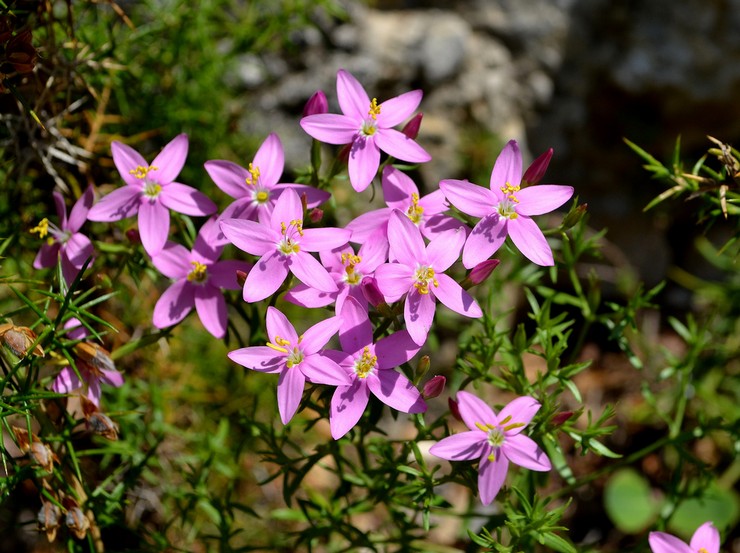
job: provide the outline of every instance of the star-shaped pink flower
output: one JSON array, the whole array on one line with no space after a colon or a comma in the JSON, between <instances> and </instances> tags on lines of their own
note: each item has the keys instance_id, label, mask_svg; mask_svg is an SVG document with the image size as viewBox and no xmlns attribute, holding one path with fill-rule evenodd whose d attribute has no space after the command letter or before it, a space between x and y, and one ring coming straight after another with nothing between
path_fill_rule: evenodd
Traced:
<instances>
[{"instance_id":1,"label":"star-shaped pink flower","mask_svg":"<svg viewBox=\"0 0 740 553\"><path fill-rule=\"evenodd\" d=\"M690 544L687 544L675 536L662 532L651 532L649 535L649 543L653 553L719 553L720 543L720 536L719 532L712 522L706 522L697 528L690 541Z\"/></svg>"},{"instance_id":2,"label":"star-shaped pink flower","mask_svg":"<svg viewBox=\"0 0 740 553\"><path fill-rule=\"evenodd\" d=\"M534 398L527 396L517 398L504 407L498 415L481 399L461 390L457 395L459 414L470 430L444 438L430 448L430 453L446 460L458 461L480 459L478 484L481 501L485 505L490 504L504 483L510 462L535 471L547 471L551 469L551 463L544 451L532 440L522 433L541 406Z\"/></svg>"},{"instance_id":3,"label":"star-shaped pink flower","mask_svg":"<svg viewBox=\"0 0 740 553\"><path fill-rule=\"evenodd\" d=\"M145 160L136 150L122 143L114 141L111 145L114 163L126 185L101 198L89 211L88 219L93 221L112 222L138 214L139 233L145 250L150 255L155 255L164 247L169 233L170 217L169 210L193 216L206 216L216 212L217 207L208 197L194 188L174 181L184 166L188 150L188 135L180 134L167 144L150 165Z\"/></svg>"},{"instance_id":4,"label":"star-shaped pink flower","mask_svg":"<svg viewBox=\"0 0 740 553\"><path fill-rule=\"evenodd\" d=\"M468 215L481 218L472 231L465 244L462 260L465 268L471 268L492 256L504 242L508 235L523 254L534 263L543 266L550 266L554 264L552 252L542 232L531 217L549 212L561 206L573 195L573 187L547 184L522 188L522 158L517 142L511 139L495 162L490 179L490 190L466 181L456 180L444 180L440 182L440 187L451 204Z\"/></svg>"},{"instance_id":5,"label":"star-shaped pink flower","mask_svg":"<svg viewBox=\"0 0 740 553\"><path fill-rule=\"evenodd\" d=\"M359 192L367 188L375 176L379 166L381 150L392 156L405 161L416 163L429 161L432 157L413 140L393 128L409 118L417 108L422 98L422 92L418 90L408 92L379 104L376 98L370 99L362 85L348 71L340 70L337 76L337 95L342 114L317 114L304 117L300 123L304 130L315 139L332 144L351 144L348 165L350 181L354 189Z\"/></svg>"}]
</instances>

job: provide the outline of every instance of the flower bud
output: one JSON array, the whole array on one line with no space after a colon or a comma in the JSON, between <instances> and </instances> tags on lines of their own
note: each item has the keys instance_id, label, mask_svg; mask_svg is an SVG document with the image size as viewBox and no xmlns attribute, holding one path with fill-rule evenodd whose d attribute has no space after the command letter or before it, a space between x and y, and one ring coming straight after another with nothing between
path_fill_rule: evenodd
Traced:
<instances>
[{"instance_id":1,"label":"flower bud","mask_svg":"<svg viewBox=\"0 0 740 553\"><path fill-rule=\"evenodd\" d=\"M384 297L378 287L376 279L373 277L365 276L360 284L362 292L366 300L372 305L377 308L386 303Z\"/></svg>"},{"instance_id":2,"label":"flower bud","mask_svg":"<svg viewBox=\"0 0 740 553\"><path fill-rule=\"evenodd\" d=\"M37 515L37 520L39 531L45 532L50 543L55 540L57 530L60 526L61 510L57 505L51 502L42 500L42 505Z\"/></svg>"},{"instance_id":3,"label":"flower bud","mask_svg":"<svg viewBox=\"0 0 740 553\"><path fill-rule=\"evenodd\" d=\"M423 117L423 113L418 113L406 123L401 132L405 135L410 139L416 139L419 133L421 122Z\"/></svg>"},{"instance_id":4,"label":"flower bud","mask_svg":"<svg viewBox=\"0 0 740 553\"><path fill-rule=\"evenodd\" d=\"M38 357L42 357L45 355L43 350L39 344L36 344L30 352L31 347L37 339L37 335L29 328L16 326L10 323L0 325L0 343L13 353L17 358L22 358L30 353Z\"/></svg>"},{"instance_id":5,"label":"flower bud","mask_svg":"<svg viewBox=\"0 0 740 553\"><path fill-rule=\"evenodd\" d=\"M560 426L572 417L574 413L571 411L564 411L554 415L551 420L551 424L554 426Z\"/></svg>"},{"instance_id":6,"label":"flower bud","mask_svg":"<svg viewBox=\"0 0 740 553\"><path fill-rule=\"evenodd\" d=\"M128 229L125 233L126 236L130 243L135 244L141 244L141 240L140 235L138 230L131 228L133 229Z\"/></svg>"},{"instance_id":7,"label":"flower bud","mask_svg":"<svg viewBox=\"0 0 740 553\"><path fill-rule=\"evenodd\" d=\"M453 398L448 398L448 406L453 417L462 422L462 418L460 414L459 409L458 402L452 399Z\"/></svg>"},{"instance_id":8,"label":"flower bud","mask_svg":"<svg viewBox=\"0 0 740 553\"><path fill-rule=\"evenodd\" d=\"M442 375L436 375L425 384L423 388L422 395L423 399L431 399L439 396L444 390L446 383L446 378Z\"/></svg>"},{"instance_id":9,"label":"flower bud","mask_svg":"<svg viewBox=\"0 0 740 553\"><path fill-rule=\"evenodd\" d=\"M88 429L95 434L100 435L109 440L114 441L118 440L118 426L104 413L103 413L95 403L84 396L80 396L80 398L83 414L87 422Z\"/></svg>"},{"instance_id":10,"label":"flower bud","mask_svg":"<svg viewBox=\"0 0 740 553\"><path fill-rule=\"evenodd\" d=\"M538 184L541 180L548 167L550 161L553 155L553 149L549 148L546 152L542 154L536 159L532 163L527 169L522 177L522 186Z\"/></svg>"},{"instance_id":11,"label":"flower bud","mask_svg":"<svg viewBox=\"0 0 740 553\"><path fill-rule=\"evenodd\" d=\"M97 374L104 370L109 371L116 371L115 364L111 357L109 352L101 346L93 342L80 342L72 348L77 357L78 362L82 363L87 368Z\"/></svg>"},{"instance_id":12,"label":"flower bud","mask_svg":"<svg viewBox=\"0 0 740 553\"><path fill-rule=\"evenodd\" d=\"M580 222L586 214L588 203L583 203L585 204L576 205L566 214L561 225L561 229L564 230L570 229Z\"/></svg>"},{"instance_id":13,"label":"flower bud","mask_svg":"<svg viewBox=\"0 0 740 553\"><path fill-rule=\"evenodd\" d=\"M238 284L243 287L247 277L247 273L243 271L239 270L236 271L236 276Z\"/></svg>"},{"instance_id":14,"label":"flower bud","mask_svg":"<svg viewBox=\"0 0 740 553\"><path fill-rule=\"evenodd\" d=\"M318 208L314 208L309 211L308 215L311 222L315 224L320 222L322 220L324 213L322 209Z\"/></svg>"},{"instance_id":15,"label":"flower bud","mask_svg":"<svg viewBox=\"0 0 740 553\"><path fill-rule=\"evenodd\" d=\"M416 376L417 382L427 373L429 369L431 364L430 357L427 355L423 355L419 360L417 366L416 372Z\"/></svg>"},{"instance_id":16,"label":"flower bud","mask_svg":"<svg viewBox=\"0 0 740 553\"><path fill-rule=\"evenodd\" d=\"M65 523L68 528L77 539L84 539L90 526L90 522L81 509L75 500L70 497L64 497L63 504L66 510Z\"/></svg>"},{"instance_id":17,"label":"flower bud","mask_svg":"<svg viewBox=\"0 0 740 553\"><path fill-rule=\"evenodd\" d=\"M473 286L480 284L484 281L491 275L493 271L500 263L500 259L490 259L479 263L473 268L461 284L462 287L467 290Z\"/></svg>"},{"instance_id":18,"label":"flower bud","mask_svg":"<svg viewBox=\"0 0 740 553\"><path fill-rule=\"evenodd\" d=\"M305 117L310 115L323 114L328 113L328 102L325 94L322 90L318 90L309 98L304 107L302 115Z\"/></svg>"}]
</instances>

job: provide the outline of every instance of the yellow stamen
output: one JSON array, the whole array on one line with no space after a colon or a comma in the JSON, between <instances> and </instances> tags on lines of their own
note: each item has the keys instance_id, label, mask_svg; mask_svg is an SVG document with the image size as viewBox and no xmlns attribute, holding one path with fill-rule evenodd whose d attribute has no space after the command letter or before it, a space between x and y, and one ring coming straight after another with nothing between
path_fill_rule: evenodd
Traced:
<instances>
[{"instance_id":1,"label":"yellow stamen","mask_svg":"<svg viewBox=\"0 0 740 553\"><path fill-rule=\"evenodd\" d=\"M492 462L496 461L495 460L495 450L488 456L488 460Z\"/></svg>"},{"instance_id":2,"label":"yellow stamen","mask_svg":"<svg viewBox=\"0 0 740 553\"><path fill-rule=\"evenodd\" d=\"M499 422L501 423L498 424L504 425L509 422L512 418L511 414Z\"/></svg>"},{"instance_id":3,"label":"yellow stamen","mask_svg":"<svg viewBox=\"0 0 740 553\"><path fill-rule=\"evenodd\" d=\"M196 282L200 283L206 280L207 276L207 266L197 261L191 261L190 263L194 266L193 270L187 275L187 280L191 282L195 281Z\"/></svg>"},{"instance_id":4,"label":"yellow stamen","mask_svg":"<svg viewBox=\"0 0 740 553\"><path fill-rule=\"evenodd\" d=\"M416 193L412 193L412 204L407 211L407 215L411 221L418 225L422 220L424 208L418 205L419 199L419 195Z\"/></svg>"},{"instance_id":5,"label":"yellow stamen","mask_svg":"<svg viewBox=\"0 0 740 553\"><path fill-rule=\"evenodd\" d=\"M248 172L250 173L250 177L246 177L245 181L247 185L256 185L260 176L260 172L259 168L255 166L251 163L249 163L248 168Z\"/></svg>"},{"instance_id":6,"label":"yellow stamen","mask_svg":"<svg viewBox=\"0 0 740 553\"><path fill-rule=\"evenodd\" d=\"M134 169L130 170L129 173L134 176L138 179L145 179L148 173L152 171L158 170L158 167L154 166L144 167L139 165Z\"/></svg>"},{"instance_id":7,"label":"yellow stamen","mask_svg":"<svg viewBox=\"0 0 740 553\"><path fill-rule=\"evenodd\" d=\"M38 224L38 225L30 230L30 233L38 233L40 238L45 238L48 233L49 222L47 218L43 218Z\"/></svg>"},{"instance_id":8,"label":"yellow stamen","mask_svg":"<svg viewBox=\"0 0 740 553\"><path fill-rule=\"evenodd\" d=\"M287 354L289 350L285 346L291 345L289 341L280 337L276 335L275 338L275 343L269 342L266 343L267 346L276 351Z\"/></svg>"},{"instance_id":9,"label":"yellow stamen","mask_svg":"<svg viewBox=\"0 0 740 553\"><path fill-rule=\"evenodd\" d=\"M262 190L256 193L256 199L258 203L263 203L267 202L269 198L269 193L266 191Z\"/></svg>"},{"instance_id":10,"label":"yellow stamen","mask_svg":"<svg viewBox=\"0 0 740 553\"><path fill-rule=\"evenodd\" d=\"M505 186L501 187L500 189L507 197L509 199L515 203L519 203L518 197L516 199L515 193L519 191L521 187L519 186L513 186L508 182L506 182Z\"/></svg>"},{"instance_id":11,"label":"yellow stamen","mask_svg":"<svg viewBox=\"0 0 740 553\"><path fill-rule=\"evenodd\" d=\"M512 423L502 428L506 432L514 429L519 428L526 426L525 423Z\"/></svg>"},{"instance_id":12,"label":"yellow stamen","mask_svg":"<svg viewBox=\"0 0 740 553\"><path fill-rule=\"evenodd\" d=\"M381 105L380 107L377 103L377 98L373 98L371 102L370 107L368 114L369 115L371 116L373 120L377 120L377 115L380 114L381 110Z\"/></svg>"},{"instance_id":13,"label":"yellow stamen","mask_svg":"<svg viewBox=\"0 0 740 553\"><path fill-rule=\"evenodd\" d=\"M361 358L355 362L355 371L358 377L362 379L367 377L376 365L377 361L377 356L370 354L369 347L365 346Z\"/></svg>"},{"instance_id":14,"label":"yellow stamen","mask_svg":"<svg viewBox=\"0 0 740 553\"><path fill-rule=\"evenodd\" d=\"M435 277L435 273L433 267L425 267L416 270L416 281L414 284L420 294L429 294L429 285L430 279L435 288L439 285L438 281Z\"/></svg>"},{"instance_id":15,"label":"yellow stamen","mask_svg":"<svg viewBox=\"0 0 740 553\"><path fill-rule=\"evenodd\" d=\"M478 428L482 431L484 432L488 432L488 427L482 423L476 421L475 426Z\"/></svg>"}]
</instances>

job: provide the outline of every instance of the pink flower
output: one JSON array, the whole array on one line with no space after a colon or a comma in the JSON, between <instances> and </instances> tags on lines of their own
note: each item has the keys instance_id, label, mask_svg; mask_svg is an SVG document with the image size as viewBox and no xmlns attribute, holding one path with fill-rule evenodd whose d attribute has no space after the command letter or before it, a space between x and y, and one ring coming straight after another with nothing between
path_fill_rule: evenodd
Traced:
<instances>
[{"instance_id":1,"label":"pink flower","mask_svg":"<svg viewBox=\"0 0 740 553\"><path fill-rule=\"evenodd\" d=\"M449 207L442 191L438 190L424 196L420 197L418 188L410 177L401 171L391 166L387 166L383 169L381 182L385 201L388 207L364 213L349 223L346 228L352 231L352 242L364 244L371 239L381 239L387 242L387 226L390 216L394 209L403 212L421 231L425 238L430 240L444 231L457 229L463 227L467 234L469 230L461 221L445 214Z\"/></svg>"},{"instance_id":2,"label":"pink flower","mask_svg":"<svg viewBox=\"0 0 740 553\"><path fill-rule=\"evenodd\" d=\"M649 535L649 543L653 553L718 553L720 545L720 537L719 532L712 522L706 522L700 526L693 535L688 545L677 537L663 532L651 532Z\"/></svg>"},{"instance_id":3,"label":"pink flower","mask_svg":"<svg viewBox=\"0 0 740 553\"><path fill-rule=\"evenodd\" d=\"M66 394L82 388L86 383L87 387L87 396L96 406L100 406L101 388L101 382L116 387L120 387L124 384L123 376L117 371L109 353L103 348L92 342L81 342L72 347L76 359L75 363L80 377L71 366L66 366L59 372L52 385L52 390L57 393ZM68 325L69 321L64 327L73 329L74 325Z\"/></svg>"},{"instance_id":4,"label":"pink flower","mask_svg":"<svg viewBox=\"0 0 740 553\"><path fill-rule=\"evenodd\" d=\"M404 214L396 210L391 215L388 225L388 233L390 244L390 258L396 262L379 266L375 275L379 289L390 303L400 300L403 295L407 294L404 306L404 319L410 335L417 344L423 344L432 325L437 299L450 309L468 317L482 317L482 312L476 301L453 279L443 273L457 260L465 239L465 234L462 228L441 233L425 247L420 231Z\"/></svg>"},{"instance_id":5,"label":"pink flower","mask_svg":"<svg viewBox=\"0 0 740 553\"><path fill-rule=\"evenodd\" d=\"M399 159L414 163L430 161L431 157L422 147L402 133L392 128L410 117L417 108L422 98L422 92L418 90L408 92L379 104L376 98L370 99L363 87L350 73L340 69L337 76L337 96L343 115L335 114L317 114L304 117L301 121L301 125L306 132L315 139L332 144L351 144L348 166L350 180L354 189L359 192L368 187L378 171L381 150Z\"/></svg>"},{"instance_id":6,"label":"pink flower","mask_svg":"<svg viewBox=\"0 0 740 553\"><path fill-rule=\"evenodd\" d=\"M462 212L472 216L481 218L466 241L463 251L463 263L466 268L471 268L492 256L503 243L508 235L523 254L534 263L544 266L554 265L552 252L542 232L530 217L550 212L565 203L573 194L573 187L547 184L522 188L522 163L521 154L516 141L510 140L495 162L490 179L490 191L467 181L453 180L440 181L440 187L449 201ZM542 155L536 162L537 166L530 172L534 178L542 175Z\"/></svg>"},{"instance_id":7,"label":"pink flower","mask_svg":"<svg viewBox=\"0 0 740 553\"><path fill-rule=\"evenodd\" d=\"M469 393L461 391L456 395L460 417L470 430L444 438L430 448L430 453L443 459L457 461L480 459L478 484L481 501L485 505L490 504L504 483L510 462L535 471L547 471L551 469L551 463L542 449L532 440L521 433L541 407L533 397L525 396L515 399L502 409L498 416L484 401Z\"/></svg>"},{"instance_id":8,"label":"pink flower","mask_svg":"<svg viewBox=\"0 0 740 553\"><path fill-rule=\"evenodd\" d=\"M64 280L69 284L73 282L86 260L94 254L94 248L89 238L79 232L86 219L94 198L94 190L89 186L74 205L68 219L63 196L57 192L53 193L57 213L60 223L59 228L45 218L30 232L38 232L41 239L46 238L46 243L42 245L32 265L37 269L54 266L60 257Z\"/></svg>"},{"instance_id":9,"label":"pink flower","mask_svg":"<svg viewBox=\"0 0 740 553\"><path fill-rule=\"evenodd\" d=\"M207 161L204 167L218 187L236 200L226 208L220 216L221 220L232 218L255 220L263 224L268 224L277 199L284 189L291 188L300 196L305 194L308 208L313 208L330 198L330 193L305 185L298 184L278 183L284 168L284 151L278 136L273 132L265 140L256 153L253 160L246 169L230 161L220 160Z\"/></svg>"},{"instance_id":10,"label":"pink flower","mask_svg":"<svg viewBox=\"0 0 740 553\"><path fill-rule=\"evenodd\" d=\"M197 237L192 252L181 245L168 241L163 249L152 258L152 263L161 273L175 281L162 295L155 306L153 314L153 324L158 328L165 328L178 323L195 307L201 321L208 332L217 338L223 338L226 334L228 316L226 303L220 288L237 289L241 287L237 280L237 271L249 271L249 263L234 260L218 261L222 248L212 246L214 231L215 219L211 218L202 228Z\"/></svg>"},{"instance_id":11,"label":"pink flower","mask_svg":"<svg viewBox=\"0 0 740 553\"><path fill-rule=\"evenodd\" d=\"M367 312L353 297L347 297L341 314L342 328L339 337L343 352L329 350L325 353L340 365L348 377L349 383L337 387L331 400L330 413L330 427L333 438L338 439L345 435L359 420L365 410L371 393L388 406L405 413L420 413L426 411L426 405L419 392L407 378L393 369L406 362L414 356L420 348L410 337L407 331L400 331L373 343L372 328Z\"/></svg>"},{"instance_id":12,"label":"pink flower","mask_svg":"<svg viewBox=\"0 0 740 553\"><path fill-rule=\"evenodd\" d=\"M130 217L138 213L138 221L141 241L148 255L155 255L163 248L168 237L170 220L169 209L191 216L205 216L216 212L216 205L206 196L194 188L174 181L184 165L188 149L188 135L180 134L167 144L150 165L144 159L136 150L122 143L114 141L111 145L114 163L126 185L101 198L90 210L87 218L93 221L111 222Z\"/></svg>"},{"instance_id":13,"label":"pink flower","mask_svg":"<svg viewBox=\"0 0 740 553\"><path fill-rule=\"evenodd\" d=\"M328 112L328 101L325 94L322 90L317 90L309 99L305 104L302 115L305 117L310 115L323 114Z\"/></svg>"},{"instance_id":14,"label":"pink flower","mask_svg":"<svg viewBox=\"0 0 740 553\"><path fill-rule=\"evenodd\" d=\"M325 268L309 253L332 249L344 245L349 240L350 232L344 229L330 228L303 229L303 209L297 193L291 189L286 189L279 197L268 223L262 224L252 221L237 219L228 219L220 223L221 229L228 239L239 248L253 255L260 256L259 260L248 274L243 291L244 301L251 302L262 300L277 291L290 271L303 283L322 292L332 293L337 291L337 286Z\"/></svg>"},{"instance_id":15,"label":"pink flower","mask_svg":"<svg viewBox=\"0 0 740 553\"><path fill-rule=\"evenodd\" d=\"M332 360L319 351L339 329L342 321L336 316L317 323L300 336L284 314L270 305L267 310L266 324L269 341L266 346L257 346L242 348L229 353L228 357L235 362L250 369L262 372L280 374L277 389L278 406L282 422L287 424L298 409L306 380L320 384L337 385L345 385L350 382L344 371Z\"/></svg>"}]
</instances>

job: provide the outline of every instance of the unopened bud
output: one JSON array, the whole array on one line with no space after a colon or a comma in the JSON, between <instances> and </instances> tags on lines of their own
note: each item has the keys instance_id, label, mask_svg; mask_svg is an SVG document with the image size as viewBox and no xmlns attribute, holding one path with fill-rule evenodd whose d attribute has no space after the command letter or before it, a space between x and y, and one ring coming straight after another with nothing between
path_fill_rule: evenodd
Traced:
<instances>
[{"instance_id":1,"label":"unopened bud","mask_svg":"<svg viewBox=\"0 0 740 553\"><path fill-rule=\"evenodd\" d=\"M141 244L141 240L140 235L138 230L131 228L133 229L128 229L125 233L126 236L130 243L135 244L133 245Z\"/></svg>"},{"instance_id":2,"label":"unopened bud","mask_svg":"<svg viewBox=\"0 0 740 553\"><path fill-rule=\"evenodd\" d=\"M72 348L77 357L78 361L84 364L87 368L91 368L96 373L103 371L116 371L115 364L111 357L109 352L104 348L96 343L92 342L80 342Z\"/></svg>"},{"instance_id":3,"label":"unopened bud","mask_svg":"<svg viewBox=\"0 0 740 553\"><path fill-rule=\"evenodd\" d=\"M80 398L83 414L87 422L87 426L90 431L112 441L118 440L118 427L109 416L102 412L98 406L92 401L88 399L84 396L80 396Z\"/></svg>"},{"instance_id":4,"label":"unopened bud","mask_svg":"<svg viewBox=\"0 0 740 553\"><path fill-rule=\"evenodd\" d=\"M348 163L349 156L352 148L353 144L345 144L339 151L337 155L337 160L343 163Z\"/></svg>"},{"instance_id":5,"label":"unopened bud","mask_svg":"<svg viewBox=\"0 0 740 553\"><path fill-rule=\"evenodd\" d=\"M458 402L452 399L453 398L448 398L448 405L451 415L458 420L462 422L462 418L459 411L459 407Z\"/></svg>"},{"instance_id":6,"label":"unopened bud","mask_svg":"<svg viewBox=\"0 0 740 553\"><path fill-rule=\"evenodd\" d=\"M564 230L570 229L580 222L586 214L588 204L586 203L578 205L574 201L574 206L565 216L561 225L561 229Z\"/></svg>"},{"instance_id":7,"label":"unopened bud","mask_svg":"<svg viewBox=\"0 0 740 553\"><path fill-rule=\"evenodd\" d=\"M50 543L55 540L57 530L60 526L61 510L56 504L51 502L42 500L42 505L37 515L37 520L39 531L45 532Z\"/></svg>"},{"instance_id":8,"label":"unopened bud","mask_svg":"<svg viewBox=\"0 0 740 553\"><path fill-rule=\"evenodd\" d=\"M534 160L530 166L526 170L522 178L522 186L538 184L542 179L548 167L550 161L553 155L553 149L549 148L547 151Z\"/></svg>"},{"instance_id":9,"label":"unopened bud","mask_svg":"<svg viewBox=\"0 0 740 553\"><path fill-rule=\"evenodd\" d=\"M39 344L33 345L37 340L37 336L30 328L16 326L10 323L0 325L0 342L18 358L22 358L30 353L38 357L44 357L44 352Z\"/></svg>"},{"instance_id":10,"label":"unopened bud","mask_svg":"<svg viewBox=\"0 0 740 553\"><path fill-rule=\"evenodd\" d=\"M362 292L366 300L372 305L377 308L384 304L386 304L385 299L378 287L376 279L372 277L367 276L363 278L360 284Z\"/></svg>"},{"instance_id":11,"label":"unopened bud","mask_svg":"<svg viewBox=\"0 0 740 553\"><path fill-rule=\"evenodd\" d=\"M431 361L429 355L423 355L419 360L417 366L416 372L416 376L417 382L427 373L431 365Z\"/></svg>"},{"instance_id":12,"label":"unopened bud","mask_svg":"<svg viewBox=\"0 0 740 553\"><path fill-rule=\"evenodd\" d=\"M245 271L237 270L236 272L236 276L238 284L243 287L247 277L247 273Z\"/></svg>"},{"instance_id":13,"label":"unopened bud","mask_svg":"<svg viewBox=\"0 0 740 553\"><path fill-rule=\"evenodd\" d=\"M422 113L417 113L413 118L409 120L403 128L401 132L405 135L410 139L416 139L419 133L423 115Z\"/></svg>"},{"instance_id":14,"label":"unopened bud","mask_svg":"<svg viewBox=\"0 0 740 553\"><path fill-rule=\"evenodd\" d=\"M328 112L328 102L325 94L322 90L318 90L312 95L306 103L303 110L303 117L310 116L308 115L324 114Z\"/></svg>"},{"instance_id":15,"label":"unopened bud","mask_svg":"<svg viewBox=\"0 0 740 553\"><path fill-rule=\"evenodd\" d=\"M324 213L322 209L318 208L314 208L309 211L309 220L313 223L318 223L322 220Z\"/></svg>"},{"instance_id":16,"label":"unopened bud","mask_svg":"<svg viewBox=\"0 0 740 553\"><path fill-rule=\"evenodd\" d=\"M461 284L462 287L467 290L473 286L480 284L486 280L500 263L500 259L490 259L479 263L473 268Z\"/></svg>"},{"instance_id":17,"label":"unopened bud","mask_svg":"<svg viewBox=\"0 0 740 553\"><path fill-rule=\"evenodd\" d=\"M560 426L570 419L574 413L571 411L564 411L554 415L551 420L551 424L554 426Z\"/></svg>"},{"instance_id":18,"label":"unopened bud","mask_svg":"<svg viewBox=\"0 0 740 553\"><path fill-rule=\"evenodd\" d=\"M423 388L422 395L424 399L429 399L437 397L443 392L446 384L446 378L442 375L436 375L425 384Z\"/></svg>"},{"instance_id":19,"label":"unopened bud","mask_svg":"<svg viewBox=\"0 0 740 553\"><path fill-rule=\"evenodd\" d=\"M84 539L90 526L90 522L81 509L75 500L70 497L64 497L63 504L66 510L65 523L68 528L77 539Z\"/></svg>"}]
</instances>

